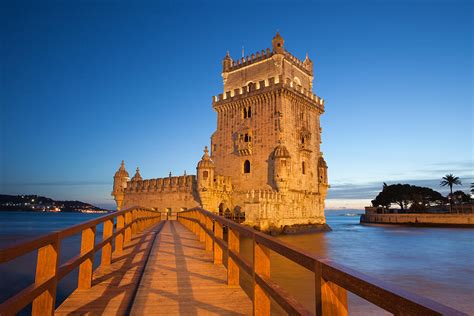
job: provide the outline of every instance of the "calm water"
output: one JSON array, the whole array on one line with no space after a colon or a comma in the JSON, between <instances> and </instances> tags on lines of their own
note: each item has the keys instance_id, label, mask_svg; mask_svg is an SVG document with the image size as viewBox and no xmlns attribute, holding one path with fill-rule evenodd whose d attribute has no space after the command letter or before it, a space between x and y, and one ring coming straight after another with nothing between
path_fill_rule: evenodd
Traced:
<instances>
[{"instance_id":1,"label":"calm water","mask_svg":"<svg viewBox=\"0 0 474 316\"><path fill-rule=\"evenodd\" d=\"M474 315L474 229L428 228L393 226L367 226L359 225L359 217L340 216L339 213L329 213L327 220L333 231L329 232L278 237L285 241L380 279L397 285L402 288L428 297L468 313ZM0 248L17 240L36 236L90 219L101 215L93 214L71 214L4 212L0 214ZM313 310L313 279L310 273L276 254L272 254L272 278L309 308ZM34 281L33 271L36 260L35 254L30 254L0 266L0 302ZM350 314L371 315L385 314L376 307L353 295L349 295ZM61 246L61 263L79 253L80 235L66 239ZM76 287L77 270L73 274L63 279L58 287L58 304ZM250 259L251 243L243 239L240 250ZM244 277L244 284L248 284L248 279ZM95 262L100 262L97 255Z\"/></svg>"}]
</instances>

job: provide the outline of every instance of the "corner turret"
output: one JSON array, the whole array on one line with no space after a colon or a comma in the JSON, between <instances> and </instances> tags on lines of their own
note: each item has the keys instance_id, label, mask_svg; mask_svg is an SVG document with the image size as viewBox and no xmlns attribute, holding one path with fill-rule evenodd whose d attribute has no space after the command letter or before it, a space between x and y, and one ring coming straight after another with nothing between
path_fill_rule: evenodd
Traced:
<instances>
[{"instance_id":1,"label":"corner turret","mask_svg":"<svg viewBox=\"0 0 474 316\"><path fill-rule=\"evenodd\" d=\"M318 167L319 183L327 186L328 185L327 168L328 168L326 162L323 157L321 152L321 156L319 158L318 163Z\"/></svg>"},{"instance_id":2,"label":"corner turret","mask_svg":"<svg viewBox=\"0 0 474 316\"><path fill-rule=\"evenodd\" d=\"M203 190L204 191L213 187L214 173L215 166L209 155L209 151L207 146L205 146L204 153L201 160L197 163L197 182L199 190Z\"/></svg>"},{"instance_id":3,"label":"corner turret","mask_svg":"<svg viewBox=\"0 0 474 316\"><path fill-rule=\"evenodd\" d=\"M114 179L113 190L111 194L114 198L116 202L117 206L117 210L120 210L122 206L124 198L124 191L127 186L127 182L129 181L129 175L125 168L125 165L123 159L120 167L117 171L114 176Z\"/></svg>"},{"instance_id":4,"label":"corner turret","mask_svg":"<svg viewBox=\"0 0 474 316\"><path fill-rule=\"evenodd\" d=\"M278 191L281 192L286 192L288 188L289 169L291 157L289 151L284 145L280 144L274 149L273 157L274 159L274 182Z\"/></svg>"},{"instance_id":5,"label":"corner turret","mask_svg":"<svg viewBox=\"0 0 474 316\"><path fill-rule=\"evenodd\" d=\"M228 72L230 69L232 65L232 59L229 54L229 51L227 51L226 56L224 58L222 62L223 66L223 73Z\"/></svg>"}]
</instances>

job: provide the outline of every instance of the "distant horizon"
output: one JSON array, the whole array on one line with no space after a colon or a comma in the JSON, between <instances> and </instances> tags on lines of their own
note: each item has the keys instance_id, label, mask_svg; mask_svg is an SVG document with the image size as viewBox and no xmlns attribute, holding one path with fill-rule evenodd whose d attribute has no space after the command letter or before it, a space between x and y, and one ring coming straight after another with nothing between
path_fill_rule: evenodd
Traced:
<instances>
[{"instance_id":1,"label":"distant horizon","mask_svg":"<svg viewBox=\"0 0 474 316\"><path fill-rule=\"evenodd\" d=\"M0 36L4 48L0 52L0 192L7 194L38 194L61 200L78 200L109 208L115 204L111 194L114 174L123 158L131 177L138 165L144 178L166 177L170 171L175 175L192 174L216 126L216 115L212 108L212 96L222 93L221 61L228 49L232 58L240 58L243 48L247 55L268 47L277 29L284 36L286 49L301 60L308 53L314 64L314 92L325 100L325 113L321 116L322 136L321 148L328 165L329 188L326 209L364 209L382 188L383 183L406 183L430 187L446 196L448 189L438 186L442 176L451 173L461 178L463 185L454 187L467 193L474 179L473 116L473 1L426 1L410 0L401 2L361 1L356 3L319 1L292 6L251 2L253 10L247 10L245 5L173 2L146 3L128 2L61 2L45 0L37 3L20 1L4 3L0 12Z\"/></svg>"}]
</instances>

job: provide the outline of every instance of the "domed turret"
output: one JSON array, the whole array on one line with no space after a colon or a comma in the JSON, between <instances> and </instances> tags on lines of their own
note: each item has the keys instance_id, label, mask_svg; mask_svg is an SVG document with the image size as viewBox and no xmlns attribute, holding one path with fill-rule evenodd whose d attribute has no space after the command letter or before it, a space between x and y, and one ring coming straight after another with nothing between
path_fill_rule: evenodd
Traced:
<instances>
[{"instance_id":1,"label":"domed turret","mask_svg":"<svg viewBox=\"0 0 474 316\"><path fill-rule=\"evenodd\" d=\"M197 182L200 189L205 189L214 187L213 186L214 172L215 167L213 162L209 155L208 147L205 145L204 154L200 160L197 165Z\"/></svg>"},{"instance_id":2,"label":"domed turret","mask_svg":"<svg viewBox=\"0 0 474 316\"><path fill-rule=\"evenodd\" d=\"M290 156L289 152L285 146L280 144L280 145L277 146L274 151L274 158L290 158Z\"/></svg>"},{"instance_id":3,"label":"domed turret","mask_svg":"<svg viewBox=\"0 0 474 316\"><path fill-rule=\"evenodd\" d=\"M272 42L272 47L274 52L279 54L283 54L284 52L284 40L277 30L277 34L273 37Z\"/></svg>"},{"instance_id":4,"label":"domed turret","mask_svg":"<svg viewBox=\"0 0 474 316\"><path fill-rule=\"evenodd\" d=\"M116 172L114 177L127 177L128 179L129 175L125 168L124 160L122 160L120 168Z\"/></svg>"},{"instance_id":5,"label":"domed turret","mask_svg":"<svg viewBox=\"0 0 474 316\"><path fill-rule=\"evenodd\" d=\"M322 155L321 155L318 161L318 167L319 183L327 185L328 181L327 172L327 167L328 169L326 162L323 157Z\"/></svg>"},{"instance_id":6,"label":"domed turret","mask_svg":"<svg viewBox=\"0 0 474 316\"><path fill-rule=\"evenodd\" d=\"M123 159L120 167L117 171L114 176L114 181L113 190L111 195L115 197L114 198L117 204L117 210L121 209L124 197L124 191L127 186L127 182L129 181L129 175L125 168L125 165Z\"/></svg>"},{"instance_id":7,"label":"domed turret","mask_svg":"<svg viewBox=\"0 0 474 316\"><path fill-rule=\"evenodd\" d=\"M274 161L274 182L279 192L285 192L288 188L288 181L289 169L291 157L289 151L284 145L280 144L274 149L273 155Z\"/></svg>"},{"instance_id":8,"label":"domed turret","mask_svg":"<svg viewBox=\"0 0 474 316\"><path fill-rule=\"evenodd\" d=\"M136 168L136 172L134 176L131 180L134 181L141 181L143 180L140 174L140 171L138 167Z\"/></svg>"}]
</instances>

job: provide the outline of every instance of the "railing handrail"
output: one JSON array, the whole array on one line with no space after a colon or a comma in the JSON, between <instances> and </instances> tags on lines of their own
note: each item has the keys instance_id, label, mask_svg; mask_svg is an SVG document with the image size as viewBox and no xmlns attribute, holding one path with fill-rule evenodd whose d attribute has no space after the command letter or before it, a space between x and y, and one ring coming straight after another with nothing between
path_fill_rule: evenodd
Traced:
<instances>
[{"instance_id":1,"label":"railing handrail","mask_svg":"<svg viewBox=\"0 0 474 316\"><path fill-rule=\"evenodd\" d=\"M14 315L33 301L32 315L52 315L54 311L57 283L65 276L79 266L78 288L91 288L93 269L93 258L96 252L102 250L101 265L111 265L112 252L118 254L122 252L124 242L129 242L132 235L161 220L161 211L135 206L92 219L72 226L37 237L15 243L0 250L0 265L31 252L37 250L38 254L34 283L15 294L0 304L0 315ZM82 232L81 249L79 254L71 258L59 266L59 258L61 241L66 238ZM103 223L104 225L102 239L99 243L95 243L97 233L96 226ZM116 217L117 223L113 225ZM114 243L115 249L111 249Z\"/></svg>"},{"instance_id":2,"label":"railing handrail","mask_svg":"<svg viewBox=\"0 0 474 316\"><path fill-rule=\"evenodd\" d=\"M159 211L138 207L131 207L124 210L116 211L69 227L41 235L37 237L33 237L10 244L5 247L0 249L0 264L5 263L33 251L54 240L58 237L61 240L81 232L85 228L89 228L100 224L108 220L113 219L120 215L122 215L134 210L141 209L145 209L152 212L160 213Z\"/></svg>"},{"instance_id":3,"label":"railing handrail","mask_svg":"<svg viewBox=\"0 0 474 316\"><path fill-rule=\"evenodd\" d=\"M250 237L257 244L277 253L314 273L316 278L320 277L325 282L330 282L343 289L351 292L388 311L397 314L402 313L432 315L467 315L457 310L430 299L401 289L393 285L331 261L317 256L304 250L246 226L234 222L223 217L200 208L194 208L178 213L179 218L194 222L220 246L224 246L228 252L229 257L241 268L248 273L252 274L253 267L236 252L229 248L226 242L221 237L216 237L211 227L210 229L197 218L187 217L185 215L196 211L221 225L235 231L240 235ZM268 283L269 277L261 276L258 272L253 271L256 276L255 282L259 283L264 290L271 291L275 290L275 284ZM276 303L295 305L296 300L280 289L278 290L284 294L279 294L284 301ZM317 313L321 311L321 307L316 306ZM275 293L268 293L274 298Z\"/></svg>"}]
</instances>

